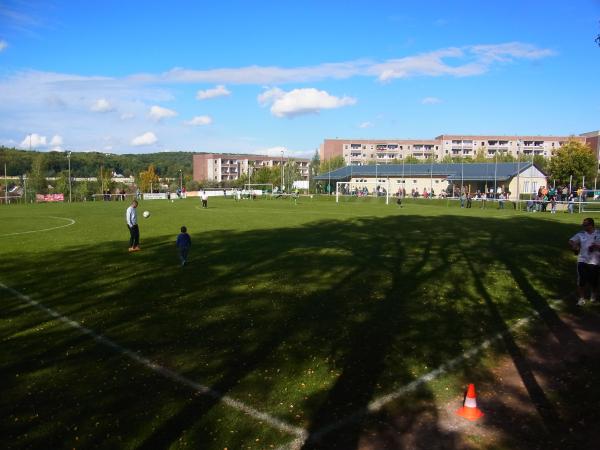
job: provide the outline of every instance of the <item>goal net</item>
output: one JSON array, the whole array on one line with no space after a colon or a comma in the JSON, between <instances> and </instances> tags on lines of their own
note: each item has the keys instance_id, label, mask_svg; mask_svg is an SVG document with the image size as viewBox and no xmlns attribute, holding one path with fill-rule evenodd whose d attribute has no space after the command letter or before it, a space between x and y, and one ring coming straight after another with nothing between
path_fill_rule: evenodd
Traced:
<instances>
[{"instance_id":1,"label":"goal net","mask_svg":"<svg viewBox=\"0 0 600 450\"><path fill-rule=\"evenodd\" d=\"M273 193L273 183L248 183L244 185L244 192L257 195L269 194Z\"/></svg>"},{"instance_id":2,"label":"goal net","mask_svg":"<svg viewBox=\"0 0 600 450\"><path fill-rule=\"evenodd\" d=\"M575 197L575 207L581 212L591 213L590 212L596 213L600 212L600 189L592 190L594 189L586 189L582 192L580 197Z\"/></svg>"},{"instance_id":3,"label":"goal net","mask_svg":"<svg viewBox=\"0 0 600 450\"><path fill-rule=\"evenodd\" d=\"M374 199L385 198L385 203L389 204L391 184L386 179L386 182L370 182L364 181L336 182L336 203L340 203L340 199L345 199L349 200L354 199Z\"/></svg>"}]
</instances>

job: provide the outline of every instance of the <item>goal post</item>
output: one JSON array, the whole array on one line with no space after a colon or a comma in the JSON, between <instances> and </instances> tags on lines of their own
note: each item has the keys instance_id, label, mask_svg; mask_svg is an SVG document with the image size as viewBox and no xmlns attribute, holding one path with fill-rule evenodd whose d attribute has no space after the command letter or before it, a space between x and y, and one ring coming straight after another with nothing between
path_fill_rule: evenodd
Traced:
<instances>
[{"instance_id":1,"label":"goal post","mask_svg":"<svg viewBox=\"0 0 600 450\"><path fill-rule=\"evenodd\" d=\"M390 179L383 183L371 181L365 182L354 181L344 182L336 182L336 203L339 203L339 198L342 196L371 197L379 198L381 196L385 196L385 200L386 205L389 204L390 192Z\"/></svg>"}]
</instances>

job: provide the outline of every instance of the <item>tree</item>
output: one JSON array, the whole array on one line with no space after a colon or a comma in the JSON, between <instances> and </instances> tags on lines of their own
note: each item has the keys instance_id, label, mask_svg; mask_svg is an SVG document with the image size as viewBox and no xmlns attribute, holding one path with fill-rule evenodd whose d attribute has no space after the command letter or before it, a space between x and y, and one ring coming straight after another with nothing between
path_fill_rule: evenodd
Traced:
<instances>
[{"instance_id":1,"label":"tree","mask_svg":"<svg viewBox=\"0 0 600 450\"><path fill-rule=\"evenodd\" d=\"M409 155L404 159L404 163L407 164L420 164L421 162L419 159L411 155Z\"/></svg>"},{"instance_id":2,"label":"tree","mask_svg":"<svg viewBox=\"0 0 600 450\"><path fill-rule=\"evenodd\" d=\"M149 192L153 189L153 185L158 184L159 178L155 171L154 165L150 164L147 170L139 172L139 187L142 192Z\"/></svg>"},{"instance_id":3,"label":"tree","mask_svg":"<svg viewBox=\"0 0 600 450\"><path fill-rule=\"evenodd\" d=\"M54 191L56 193L61 193L67 196L69 192L69 183L68 172L66 171L61 171L58 175L58 176L55 182Z\"/></svg>"},{"instance_id":4,"label":"tree","mask_svg":"<svg viewBox=\"0 0 600 450\"><path fill-rule=\"evenodd\" d=\"M310 162L309 171L309 191L316 191L316 185L314 177L318 175L318 171L320 166L320 158L319 151L315 149L315 152Z\"/></svg>"},{"instance_id":5,"label":"tree","mask_svg":"<svg viewBox=\"0 0 600 450\"><path fill-rule=\"evenodd\" d=\"M46 165L45 158L45 154L39 153L41 154L36 155L32 162L31 171L28 176L27 182L28 184L28 191L34 194L37 193L43 194L47 193L48 185L45 176Z\"/></svg>"},{"instance_id":6,"label":"tree","mask_svg":"<svg viewBox=\"0 0 600 450\"><path fill-rule=\"evenodd\" d=\"M593 153L589 146L579 142L572 140L567 143L556 150L548 165L549 176L561 184L568 184L572 175L574 184L583 184L583 177L589 179L593 178L597 172L596 168L597 163Z\"/></svg>"},{"instance_id":7,"label":"tree","mask_svg":"<svg viewBox=\"0 0 600 450\"><path fill-rule=\"evenodd\" d=\"M478 150L477 151L475 156L473 160L473 162L477 162L480 163L485 162L489 162L489 161L486 157L486 151L485 147Z\"/></svg>"},{"instance_id":8,"label":"tree","mask_svg":"<svg viewBox=\"0 0 600 450\"><path fill-rule=\"evenodd\" d=\"M113 186L112 179L112 173L113 173L112 169L106 167L100 166L99 170L97 175L98 185L102 191L103 195L107 191L111 191Z\"/></svg>"},{"instance_id":9,"label":"tree","mask_svg":"<svg viewBox=\"0 0 600 450\"><path fill-rule=\"evenodd\" d=\"M319 173L326 173L334 170L338 168L345 167L346 165L343 156L335 156L335 157L325 160L320 163L319 169Z\"/></svg>"}]
</instances>

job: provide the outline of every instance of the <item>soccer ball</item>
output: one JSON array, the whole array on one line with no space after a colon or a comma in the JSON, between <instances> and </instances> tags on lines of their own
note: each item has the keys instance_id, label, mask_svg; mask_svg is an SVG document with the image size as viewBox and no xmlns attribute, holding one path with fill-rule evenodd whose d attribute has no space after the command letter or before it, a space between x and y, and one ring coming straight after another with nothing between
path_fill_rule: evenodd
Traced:
<instances>
[{"instance_id":1,"label":"soccer ball","mask_svg":"<svg viewBox=\"0 0 600 450\"><path fill-rule=\"evenodd\" d=\"M150 216L150 212L148 211L144 211L143 213L143 217L146 218L148 218Z\"/></svg>"}]
</instances>

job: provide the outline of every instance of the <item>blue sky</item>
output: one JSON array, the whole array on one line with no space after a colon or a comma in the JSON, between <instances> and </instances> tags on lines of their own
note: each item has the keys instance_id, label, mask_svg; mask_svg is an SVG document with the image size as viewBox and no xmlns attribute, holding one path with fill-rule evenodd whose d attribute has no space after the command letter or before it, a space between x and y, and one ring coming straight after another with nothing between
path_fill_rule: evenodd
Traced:
<instances>
[{"instance_id":1,"label":"blue sky","mask_svg":"<svg viewBox=\"0 0 600 450\"><path fill-rule=\"evenodd\" d=\"M40 150L100 151L114 153L142 153L158 151L200 151L280 154L282 148L291 156L310 157L324 138L432 138L440 134L528 134L570 135L600 129L600 49L593 40L600 31L600 1L378 1L169 1L95 1L0 1L0 144Z\"/></svg>"}]
</instances>

